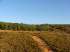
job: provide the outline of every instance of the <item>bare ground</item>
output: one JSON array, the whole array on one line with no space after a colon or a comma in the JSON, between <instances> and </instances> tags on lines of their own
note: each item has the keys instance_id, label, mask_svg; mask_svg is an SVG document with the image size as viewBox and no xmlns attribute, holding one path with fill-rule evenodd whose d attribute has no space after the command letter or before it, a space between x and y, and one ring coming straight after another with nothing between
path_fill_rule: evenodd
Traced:
<instances>
[{"instance_id":1,"label":"bare ground","mask_svg":"<svg viewBox=\"0 0 70 52\"><path fill-rule=\"evenodd\" d=\"M42 52L54 52L52 50L47 47L49 46L46 46L46 44L43 40L36 36L32 36L33 40L37 43L38 47L40 48Z\"/></svg>"}]
</instances>

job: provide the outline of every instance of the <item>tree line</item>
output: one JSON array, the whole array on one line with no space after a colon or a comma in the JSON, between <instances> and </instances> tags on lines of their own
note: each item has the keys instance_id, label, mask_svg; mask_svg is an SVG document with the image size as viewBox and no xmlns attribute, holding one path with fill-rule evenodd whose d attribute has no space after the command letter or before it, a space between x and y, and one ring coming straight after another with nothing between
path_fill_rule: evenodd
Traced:
<instances>
[{"instance_id":1,"label":"tree line","mask_svg":"<svg viewBox=\"0 0 70 52\"><path fill-rule=\"evenodd\" d=\"M4 22L0 22L0 30L17 30L30 31L47 31L48 29L48 24L38 24L40 25L29 24L17 23L10 23Z\"/></svg>"}]
</instances>

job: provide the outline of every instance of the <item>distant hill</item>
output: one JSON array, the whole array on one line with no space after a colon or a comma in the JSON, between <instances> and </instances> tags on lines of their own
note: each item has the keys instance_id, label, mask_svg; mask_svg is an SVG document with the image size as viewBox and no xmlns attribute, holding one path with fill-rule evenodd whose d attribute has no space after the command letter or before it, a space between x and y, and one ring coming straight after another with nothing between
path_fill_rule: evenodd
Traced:
<instances>
[{"instance_id":1,"label":"distant hill","mask_svg":"<svg viewBox=\"0 0 70 52\"><path fill-rule=\"evenodd\" d=\"M70 24L53 24L55 25L49 24L48 27L48 31L59 31L63 32L70 33Z\"/></svg>"}]
</instances>

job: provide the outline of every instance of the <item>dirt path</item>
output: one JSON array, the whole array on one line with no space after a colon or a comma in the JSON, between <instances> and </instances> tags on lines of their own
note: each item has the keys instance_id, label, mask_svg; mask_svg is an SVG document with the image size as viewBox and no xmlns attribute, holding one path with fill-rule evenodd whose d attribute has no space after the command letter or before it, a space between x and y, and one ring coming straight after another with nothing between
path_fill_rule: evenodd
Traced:
<instances>
[{"instance_id":1,"label":"dirt path","mask_svg":"<svg viewBox=\"0 0 70 52\"><path fill-rule=\"evenodd\" d=\"M46 44L43 40L36 36L32 36L33 40L37 43L38 47L43 51L41 52L53 52L53 51L49 49L46 45Z\"/></svg>"}]
</instances>

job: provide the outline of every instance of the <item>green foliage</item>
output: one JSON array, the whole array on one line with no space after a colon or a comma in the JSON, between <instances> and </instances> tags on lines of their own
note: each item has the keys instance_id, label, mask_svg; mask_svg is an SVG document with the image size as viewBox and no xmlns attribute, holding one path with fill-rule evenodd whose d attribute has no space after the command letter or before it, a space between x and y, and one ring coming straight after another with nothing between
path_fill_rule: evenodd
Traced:
<instances>
[{"instance_id":1,"label":"green foliage","mask_svg":"<svg viewBox=\"0 0 70 52\"><path fill-rule=\"evenodd\" d=\"M28 24L18 23L10 23L0 22L0 29L3 30L17 30L30 31L47 31L48 27L48 25L46 24L36 25L30 24L32 25Z\"/></svg>"}]
</instances>

